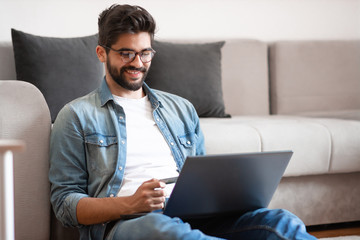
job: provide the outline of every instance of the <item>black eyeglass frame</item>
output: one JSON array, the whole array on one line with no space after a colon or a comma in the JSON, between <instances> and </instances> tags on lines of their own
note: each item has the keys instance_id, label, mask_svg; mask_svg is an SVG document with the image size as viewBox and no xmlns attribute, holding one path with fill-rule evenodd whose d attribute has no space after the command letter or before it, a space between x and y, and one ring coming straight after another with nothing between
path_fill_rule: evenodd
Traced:
<instances>
[{"instance_id":1,"label":"black eyeglass frame","mask_svg":"<svg viewBox=\"0 0 360 240\"><path fill-rule=\"evenodd\" d=\"M110 47L103 45L98 45L100 46L113 51L119 54L121 57L124 63L130 63L134 61L136 57L136 55L138 55L140 56L140 60L144 63L148 63L151 62L156 52L154 49L149 49L143 50L139 52L137 52L133 50L129 49L130 50L125 50L119 49L121 50L116 50ZM129 61L124 60L123 53L124 52L133 52L135 54L133 58ZM142 57L143 57L142 53L146 51L150 51L151 53L151 59L148 61L143 61Z\"/></svg>"}]
</instances>

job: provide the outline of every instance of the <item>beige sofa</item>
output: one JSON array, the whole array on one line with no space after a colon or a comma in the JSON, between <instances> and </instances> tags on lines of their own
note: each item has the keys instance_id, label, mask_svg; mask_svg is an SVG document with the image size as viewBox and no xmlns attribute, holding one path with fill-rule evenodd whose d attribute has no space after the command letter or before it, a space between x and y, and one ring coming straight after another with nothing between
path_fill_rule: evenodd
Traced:
<instances>
[{"instance_id":1,"label":"beige sofa","mask_svg":"<svg viewBox=\"0 0 360 240\"><path fill-rule=\"evenodd\" d=\"M360 41L282 41L269 43L253 40L232 39L227 41L222 50L222 82L226 110L233 118L202 118L201 123L206 142L207 154L281 150L290 149L294 151L294 155L270 204L269 208L285 208L295 213L308 225L355 221L360 221ZM76 239L76 231L68 229L64 230L51 216L49 200L49 183L47 179L49 134L51 127L50 114L44 98L38 89L32 85L21 81L13 81L16 77L11 43L0 43L0 138L23 139L28 146L25 152L15 154L15 230L17 239Z\"/></svg>"}]
</instances>

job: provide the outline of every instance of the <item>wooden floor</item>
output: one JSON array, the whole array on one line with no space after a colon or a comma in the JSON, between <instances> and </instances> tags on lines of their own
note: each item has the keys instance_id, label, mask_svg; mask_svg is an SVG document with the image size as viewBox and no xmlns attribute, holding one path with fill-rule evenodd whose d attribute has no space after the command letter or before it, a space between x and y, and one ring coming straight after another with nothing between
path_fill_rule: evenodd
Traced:
<instances>
[{"instance_id":1,"label":"wooden floor","mask_svg":"<svg viewBox=\"0 0 360 240\"><path fill-rule=\"evenodd\" d=\"M344 223L327 225L315 226L311 226L307 228L308 232L314 236L318 238L335 237L342 236L359 235L360 237L360 222L354 222L350 223Z\"/></svg>"}]
</instances>

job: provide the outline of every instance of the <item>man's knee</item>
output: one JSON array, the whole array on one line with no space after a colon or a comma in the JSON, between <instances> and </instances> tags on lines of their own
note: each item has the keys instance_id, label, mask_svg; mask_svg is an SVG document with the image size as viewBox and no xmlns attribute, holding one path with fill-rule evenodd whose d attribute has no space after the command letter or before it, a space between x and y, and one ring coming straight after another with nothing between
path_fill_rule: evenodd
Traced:
<instances>
[{"instance_id":1,"label":"man's knee","mask_svg":"<svg viewBox=\"0 0 360 240\"><path fill-rule=\"evenodd\" d=\"M290 224L293 226L297 225L302 227L303 226L304 226L303 222L295 215L292 213L286 210L282 209L259 209L252 212L250 212L245 215L245 219L241 218L245 220L248 222L257 222L258 225L260 223L266 225L275 226L285 224L287 225Z\"/></svg>"},{"instance_id":2,"label":"man's knee","mask_svg":"<svg viewBox=\"0 0 360 240\"><path fill-rule=\"evenodd\" d=\"M294 224L304 225L301 219L294 214L287 210L283 209L275 209L273 210L267 210L269 214L272 218L276 219L279 221L286 221L291 222Z\"/></svg>"},{"instance_id":3,"label":"man's knee","mask_svg":"<svg viewBox=\"0 0 360 240\"><path fill-rule=\"evenodd\" d=\"M267 238L271 236L277 239L315 239L305 231L306 229L304 224L297 216L286 210L280 209L259 209L252 212L249 212L244 215L238 220L237 225L239 228L239 236L252 236L256 235L260 238Z\"/></svg>"}]
</instances>

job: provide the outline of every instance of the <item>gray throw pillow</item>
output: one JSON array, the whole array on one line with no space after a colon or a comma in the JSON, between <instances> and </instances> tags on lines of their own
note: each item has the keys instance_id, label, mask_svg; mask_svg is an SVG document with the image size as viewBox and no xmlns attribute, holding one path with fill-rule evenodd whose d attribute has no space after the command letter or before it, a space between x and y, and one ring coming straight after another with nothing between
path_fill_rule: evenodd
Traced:
<instances>
[{"instance_id":1,"label":"gray throw pillow","mask_svg":"<svg viewBox=\"0 0 360 240\"><path fill-rule=\"evenodd\" d=\"M196 44L184 44L154 41L152 46L156 53L155 57L153 58L146 82L150 87L178 95L187 99L193 104L197 112L200 117L229 117L230 115L226 114L223 99L221 79L221 49L225 42L220 42Z\"/></svg>"},{"instance_id":2,"label":"gray throw pillow","mask_svg":"<svg viewBox=\"0 0 360 240\"><path fill-rule=\"evenodd\" d=\"M36 86L43 94L46 100L50 110L53 123L59 111L65 104L74 99L90 92L98 87L104 75L103 65L97 58L95 49L97 45L98 38L97 35L75 38L62 38L42 37L33 35L12 29L12 38L17 78L19 80L30 82Z\"/></svg>"}]
</instances>

